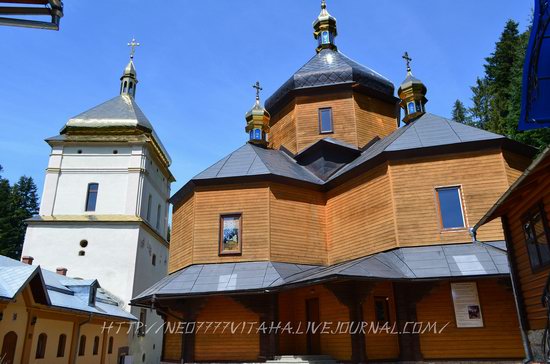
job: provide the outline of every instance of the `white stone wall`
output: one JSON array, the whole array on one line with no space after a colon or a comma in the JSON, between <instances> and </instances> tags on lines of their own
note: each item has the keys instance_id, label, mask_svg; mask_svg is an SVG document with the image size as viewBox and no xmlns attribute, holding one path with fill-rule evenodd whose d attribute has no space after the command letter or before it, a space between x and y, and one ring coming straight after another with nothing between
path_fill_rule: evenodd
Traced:
<instances>
[{"instance_id":1,"label":"white stone wall","mask_svg":"<svg viewBox=\"0 0 550 364\"><path fill-rule=\"evenodd\" d=\"M40 264L44 269L54 270L58 267L68 268L68 276L99 280L101 286L117 296L137 318L141 309L128 306L130 300L165 276L167 272L168 248L159 237L137 221L124 223L103 221L106 215L115 220L134 219L139 216L164 239L167 235L170 182L156 162L152 149L144 144L111 144L83 143L79 145L69 144L62 146L54 146L50 155L41 204L40 215L47 217L57 217L63 219L68 216L102 215L101 221L67 222L55 222L32 224L28 227L22 254L35 257L34 264ZM162 331L155 333L156 328L140 338L132 332L130 336L130 351L136 363L141 363L142 355L146 352L145 363L159 363L162 350ZM88 183L99 183L96 208L93 212L85 211ZM147 317L148 325L159 325L163 322L153 311L148 310ZM149 219L146 219L149 195L151 199ZM80 246L82 239L89 243L85 248ZM151 263L154 254L156 258L155 266ZM156 213L160 204L160 216ZM79 251L84 251L85 255L79 255ZM157 214L159 223L157 228Z\"/></svg>"}]
</instances>

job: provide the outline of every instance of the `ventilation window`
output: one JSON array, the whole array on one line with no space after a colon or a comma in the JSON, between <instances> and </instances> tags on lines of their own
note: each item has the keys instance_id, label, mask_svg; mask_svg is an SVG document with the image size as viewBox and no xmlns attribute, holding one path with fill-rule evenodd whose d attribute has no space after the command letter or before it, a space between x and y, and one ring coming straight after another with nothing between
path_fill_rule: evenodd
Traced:
<instances>
[{"instance_id":1,"label":"ventilation window","mask_svg":"<svg viewBox=\"0 0 550 364\"><path fill-rule=\"evenodd\" d=\"M81 250L82 251L79 251L78 255L81 256L85 256L85 251Z\"/></svg>"},{"instance_id":2,"label":"ventilation window","mask_svg":"<svg viewBox=\"0 0 550 364\"><path fill-rule=\"evenodd\" d=\"M86 248L88 245L88 241L86 240L82 240L80 241L80 245L82 248Z\"/></svg>"},{"instance_id":3,"label":"ventilation window","mask_svg":"<svg viewBox=\"0 0 550 364\"><path fill-rule=\"evenodd\" d=\"M78 150L77 151L78 154L82 154L82 150L80 149Z\"/></svg>"},{"instance_id":4,"label":"ventilation window","mask_svg":"<svg viewBox=\"0 0 550 364\"><path fill-rule=\"evenodd\" d=\"M156 264L156 256L154 253L152 256L152 265L155 266Z\"/></svg>"},{"instance_id":5,"label":"ventilation window","mask_svg":"<svg viewBox=\"0 0 550 364\"><path fill-rule=\"evenodd\" d=\"M113 154L118 154L118 150L114 149L116 150L113 150Z\"/></svg>"}]
</instances>

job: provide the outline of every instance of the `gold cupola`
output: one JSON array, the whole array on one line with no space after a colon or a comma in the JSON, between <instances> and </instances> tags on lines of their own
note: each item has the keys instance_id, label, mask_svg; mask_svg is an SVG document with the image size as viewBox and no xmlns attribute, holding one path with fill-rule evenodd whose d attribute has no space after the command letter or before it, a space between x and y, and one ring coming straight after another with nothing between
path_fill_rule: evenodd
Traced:
<instances>
[{"instance_id":1,"label":"gold cupola","mask_svg":"<svg viewBox=\"0 0 550 364\"><path fill-rule=\"evenodd\" d=\"M423 82L413 76L410 64L412 60L409 56L407 52L403 56L407 65L407 76L398 89L398 95L401 100L400 105L404 110L405 114L403 121L405 123L409 123L425 113L425 105L428 101L426 97L427 89Z\"/></svg>"},{"instance_id":2,"label":"gold cupola","mask_svg":"<svg viewBox=\"0 0 550 364\"><path fill-rule=\"evenodd\" d=\"M120 95L127 95L135 97L136 88L138 81L137 74L133 60L135 52L135 48L140 45L140 44L135 41L135 39L131 39L133 40L128 44L131 48L130 60L124 70L123 74L120 79L121 83L120 90Z\"/></svg>"},{"instance_id":3,"label":"gold cupola","mask_svg":"<svg viewBox=\"0 0 550 364\"><path fill-rule=\"evenodd\" d=\"M326 8L326 1L322 0L321 7L321 11L317 19L313 22L314 34L315 39L318 41L318 45L315 51L319 52L323 49L328 48L328 49L337 50L335 43L335 39L337 35L336 17L335 18L329 14Z\"/></svg>"},{"instance_id":4,"label":"gold cupola","mask_svg":"<svg viewBox=\"0 0 550 364\"><path fill-rule=\"evenodd\" d=\"M253 86L256 90L256 100L254 105L251 110L247 112L245 116L247 124L245 130L249 135L249 143L265 146L267 146L267 135L269 131L270 114L260 103L260 92L262 89L259 82L256 82Z\"/></svg>"}]
</instances>

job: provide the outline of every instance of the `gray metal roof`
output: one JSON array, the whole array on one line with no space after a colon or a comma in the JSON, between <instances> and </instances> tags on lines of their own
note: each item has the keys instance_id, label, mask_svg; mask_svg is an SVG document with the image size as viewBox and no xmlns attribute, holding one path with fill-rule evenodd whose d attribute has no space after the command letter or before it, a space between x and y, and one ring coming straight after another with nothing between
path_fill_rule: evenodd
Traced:
<instances>
[{"instance_id":1,"label":"gray metal roof","mask_svg":"<svg viewBox=\"0 0 550 364\"><path fill-rule=\"evenodd\" d=\"M248 143L238 149L194 177L192 180L202 180L249 176L265 176L269 175L280 176L317 185L323 185L369 161L385 152L392 152L486 140L506 139L503 136L452 121L434 114L426 113L411 123L398 129L388 136L377 141L359 155L356 159L342 167L325 181L315 175L307 168L298 164L295 160L286 153L280 150L268 149ZM355 147L331 138L324 138L314 144L326 142L355 149Z\"/></svg>"},{"instance_id":2,"label":"gray metal roof","mask_svg":"<svg viewBox=\"0 0 550 364\"><path fill-rule=\"evenodd\" d=\"M259 262L229 263L193 265L171 274L140 294L135 300L154 295L165 295L198 294L212 292L255 290L279 286L290 281L293 276L318 268L318 266L263 261Z\"/></svg>"},{"instance_id":3,"label":"gray metal roof","mask_svg":"<svg viewBox=\"0 0 550 364\"><path fill-rule=\"evenodd\" d=\"M489 244L469 243L401 248L364 257L330 266L306 265L265 261L259 262L208 264L192 265L169 275L133 299L132 302L138 302L151 297L210 294L223 292L256 291L281 288L288 285L301 284L309 284L335 277L370 279L429 279L494 275L507 275L509 272L504 241L499 241Z\"/></svg>"},{"instance_id":4,"label":"gray metal roof","mask_svg":"<svg viewBox=\"0 0 550 364\"><path fill-rule=\"evenodd\" d=\"M290 92L294 90L307 88L350 83L357 83L369 88L393 97L394 90L394 86L391 81L374 71L354 61L337 51L330 49L323 49L313 57L293 75L277 90L265 101L265 107L269 111Z\"/></svg>"},{"instance_id":5,"label":"gray metal roof","mask_svg":"<svg viewBox=\"0 0 550 364\"><path fill-rule=\"evenodd\" d=\"M88 303L88 297L84 297L74 288L93 285L94 284L98 285L96 280L84 280L72 278L49 271L43 269L39 266L28 265L4 256L0 256L0 298L11 300L22 290L33 275L38 274L43 278L42 282L46 291L50 303L52 307L86 312L99 315L116 317L127 320L137 320L134 316L120 307L118 302L113 296L103 289L98 288L96 295L96 302L91 307Z\"/></svg>"},{"instance_id":6,"label":"gray metal roof","mask_svg":"<svg viewBox=\"0 0 550 364\"><path fill-rule=\"evenodd\" d=\"M113 127L142 127L150 131L153 131L153 126L138 106L134 99L127 95L119 95L111 99L80 114L69 119L62 131L69 127L88 127L92 128Z\"/></svg>"},{"instance_id":7,"label":"gray metal roof","mask_svg":"<svg viewBox=\"0 0 550 364\"><path fill-rule=\"evenodd\" d=\"M398 129L386 137L379 140L367 149L356 159L336 172L329 180L332 180L375 158L385 152L394 152L465 143L470 142L493 140L501 140L506 139L504 136L466 125L429 113L426 113L409 124Z\"/></svg>"},{"instance_id":8,"label":"gray metal roof","mask_svg":"<svg viewBox=\"0 0 550 364\"><path fill-rule=\"evenodd\" d=\"M248 176L269 175L280 176L322 185L323 181L305 168L296 163L297 162L285 153L279 150L268 149L257 146L247 142L246 144L191 179L194 180Z\"/></svg>"}]
</instances>

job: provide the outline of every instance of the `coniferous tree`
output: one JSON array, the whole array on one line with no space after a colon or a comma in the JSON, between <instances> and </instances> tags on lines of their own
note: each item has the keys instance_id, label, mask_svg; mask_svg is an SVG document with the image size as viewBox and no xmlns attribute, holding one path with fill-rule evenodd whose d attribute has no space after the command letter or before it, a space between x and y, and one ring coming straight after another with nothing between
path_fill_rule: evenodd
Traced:
<instances>
[{"instance_id":1,"label":"coniferous tree","mask_svg":"<svg viewBox=\"0 0 550 364\"><path fill-rule=\"evenodd\" d=\"M550 144L550 132L548 128L522 132L518 131L518 126L521 109L521 96L523 72L523 67L530 33L530 29L522 33L518 32L518 24L510 19L506 24L499 40L495 45L495 51L486 59L484 77L476 79L476 86L470 87L473 93L472 100L472 106L469 110L474 125L489 131L505 135L511 138L539 148L543 148Z\"/></svg>"},{"instance_id":2,"label":"coniferous tree","mask_svg":"<svg viewBox=\"0 0 550 364\"><path fill-rule=\"evenodd\" d=\"M39 206L38 203L37 188L32 178L32 177L21 176L17 183L12 186L11 191L11 202L12 208L11 217L12 235L9 240L11 241L12 253L10 256L19 260L23 245L26 229L25 220L37 214Z\"/></svg>"},{"instance_id":3,"label":"coniferous tree","mask_svg":"<svg viewBox=\"0 0 550 364\"><path fill-rule=\"evenodd\" d=\"M9 239L12 234L11 218L12 214L12 210L10 201L11 199L11 189L8 180L4 178L0 175L0 255L6 255L11 256L12 249L11 248ZM0 173L4 170L2 168L0 165Z\"/></svg>"},{"instance_id":4,"label":"coniferous tree","mask_svg":"<svg viewBox=\"0 0 550 364\"><path fill-rule=\"evenodd\" d=\"M461 101L457 99L454 104L453 106L452 113L452 120L466 125L471 125L472 123L467 109Z\"/></svg>"}]
</instances>

